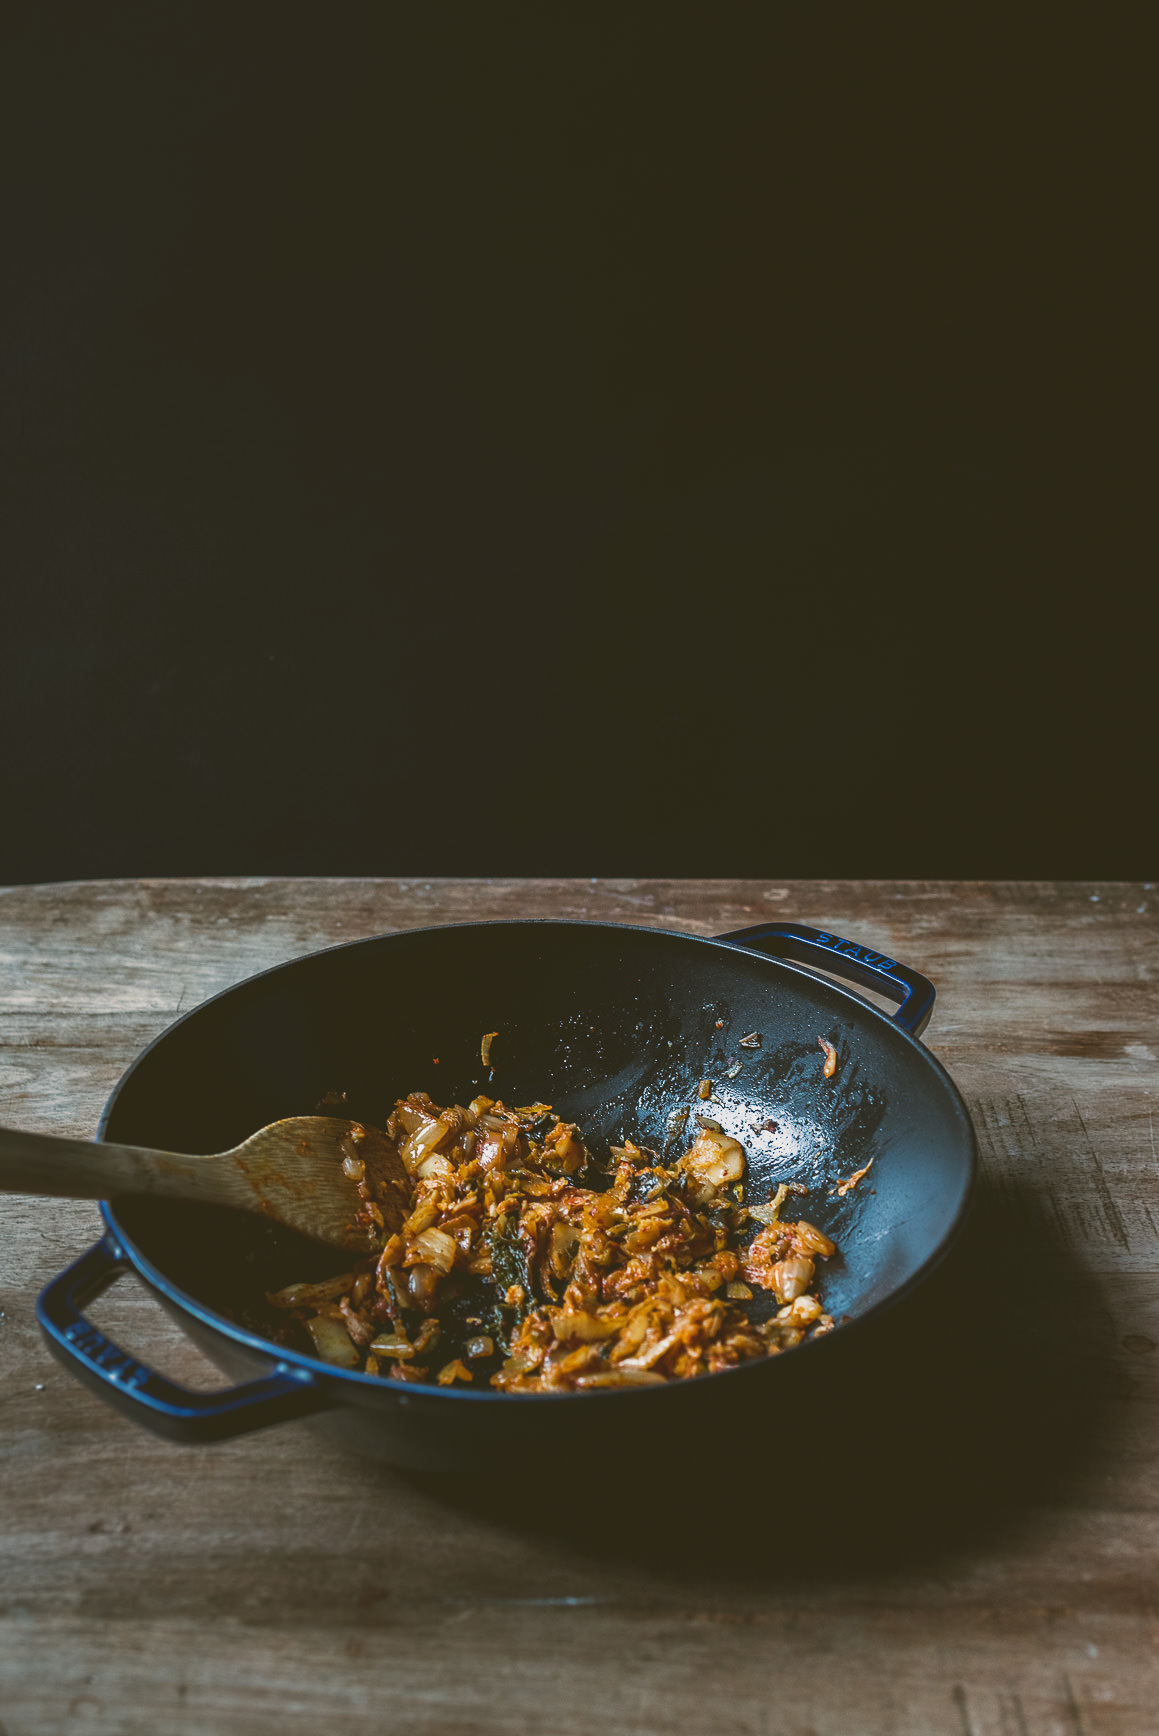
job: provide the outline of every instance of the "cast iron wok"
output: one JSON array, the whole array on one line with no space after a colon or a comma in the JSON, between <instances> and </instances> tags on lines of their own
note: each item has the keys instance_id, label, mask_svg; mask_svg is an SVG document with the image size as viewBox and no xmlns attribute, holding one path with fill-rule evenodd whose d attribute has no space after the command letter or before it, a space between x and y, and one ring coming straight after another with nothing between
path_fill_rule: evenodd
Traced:
<instances>
[{"instance_id":1,"label":"cast iron wok","mask_svg":"<svg viewBox=\"0 0 1159 1736\"><path fill-rule=\"evenodd\" d=\"M346 1092L344 1113L382 1124L398 1096L418 1087L445 1104L485 1093L515 1103L543 1100L580 1125L591 1148L626 1138L663 1149L676 1108L710 1114L748 1150L748 1198L764 1198L779 1180L801 1180L811 1189L803 1211L838 1243L839 1256L823 1264L820 1293L839 1330L789 1353L688 1382L578 1394L524 1395L399 1383L336 1369L262 1337L264 1291L340 1269L343 1257L247 1214L130 1197L102 1204L105 1236L42 1292L37 1313L52 1352L86 1384L137 1422L181 1442L208 1442L301 1416L349 1446L410 1468L459 1472L557 1454L591 1454L629 1436L637 1447L727 1427L729 1418L839 1386L842 1365L889 1305L924 1279L950 1247L967 1211L976 1163L972 1126L955 1085L919 1041L935 995L926 979L872 949L796 924L761 925L713 940L623 925L531 920L476 923L411 931L350 943L298 959L230 988L176 1021L128 1069L108 1101L97 1138L187 1152L223 1150L276 1118L310 1112L328 1092ZM82 1313L86 1302L133 1269L216 1365L241 1385L208 1394L181 1388L117 1348ZM864 984L901 1004L893 1017L786 955ZM874 1158L869 1176L843 1198L832 1188ZM826 1080L820 1036L837 1047L837 1072ZM480 1064L480 1038L493 1030L492 1074ZM713 1098L701 1103L695 1087L711 1078ZM761 1046L739 1046L754 1031Z\"/></svg>"}]
</instances>

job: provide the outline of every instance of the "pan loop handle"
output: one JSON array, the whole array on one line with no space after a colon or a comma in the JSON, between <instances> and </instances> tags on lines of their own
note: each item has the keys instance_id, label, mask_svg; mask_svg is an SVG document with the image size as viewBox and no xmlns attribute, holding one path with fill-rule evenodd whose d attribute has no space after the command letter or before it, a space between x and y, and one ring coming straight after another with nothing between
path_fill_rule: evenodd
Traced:
<instances>
[{"instance_id":1,"label":"pan loop handle","mask_svg":"<svg viewBox=\"0 0 1159 1736\"><path fill-rule=\"evenodd\" d=\"M228 1438L321 1410L330 1402L325 1383L307 1371L278 1362L267 1377L220 1391L197 1391L180 1386L123 1351L86 1318L82 1309L132 1267L128 1259L110 1232L44 1289L37 1301L37 1317L51 1353L91 1390L131 1419L170 1439L187 1443L202 1443Z\"/></svg>"},{"instance_id":2,"label":"pan loop handle","mask_svg":"<svg viewBox=\"0 0 1159 1736\"><path fill-rule=\"evenodd\" d=\"M821 967L900 1003L892 1021L913 1036L919 1037L929 1022L935 999L935 988L928 979L911 968L867 946L803 924L784 922L760 924L716 937L723 942L771 955Z\"/></svg>"}]
</instances>

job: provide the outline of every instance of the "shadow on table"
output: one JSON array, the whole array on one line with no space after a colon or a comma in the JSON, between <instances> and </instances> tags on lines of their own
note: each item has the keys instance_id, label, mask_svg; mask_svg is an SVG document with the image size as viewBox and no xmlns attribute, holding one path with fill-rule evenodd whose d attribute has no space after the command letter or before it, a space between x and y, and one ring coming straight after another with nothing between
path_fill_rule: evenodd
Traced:
<instances>
[{"instance_id":1,"label":"shadow on table","mask_svg":"<svg viewBox=\"0 0 1159 1736\"><path fill-rule=\"evenodd\" d=\"M912 1566L966 1544L978 1546L1015 1526L1026 1510L1047 1504L1095 1455L1112 1386L1103 1339L1108 1327L1086 1281L1051 1233L1033 1194L1016 1197L1008 1184L999 1197L983 1183L970 1221L956 1249L927 1283L870 1331L852 1334L839 1377L828 1370L825 1392L804 1378L788 1383L757 1413L732 1416L701 1438L680 1434L666 1454L634 1452L632 1438L610 1435L589 1474L521 1463L477 1494L437 1477L408 1474L415 1484L459 1507L598 1554L663 1572L726 1573L732 1580L804 1579L860 1569Z\"/></svg>"}]
</instances>

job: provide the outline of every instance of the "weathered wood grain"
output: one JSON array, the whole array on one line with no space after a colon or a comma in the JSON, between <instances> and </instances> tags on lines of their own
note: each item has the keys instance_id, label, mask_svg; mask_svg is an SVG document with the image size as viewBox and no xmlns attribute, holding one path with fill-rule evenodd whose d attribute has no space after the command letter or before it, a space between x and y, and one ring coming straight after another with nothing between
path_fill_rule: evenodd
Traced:
<instances>
[{"instance_id":1,"label":"weathered wood grain","mask_svg":"<svg viewBox=\"0 0 1159 1736\"><path fill-rule=\"evenodd\" d=\"M959 1393L972 1452L987 1456L997 1492L1007 1462L1018 1494L877 1559L836 1547L806 1572L775 1526L788 1498L771 1451L767 1479L730 1488L727 1442L718 1465L693 1468L688 1553L678 1559L587 1531L518 1523L509 1500L471 1500L331 1451L298 1425L202 1451L169 1446L131 1427L89 1396L47 1357L32 1320L35 1291L93 1237L93 1207L9 1198L0 1207L0 1438L4 1469L0 1554L0 1725L7 1736L173 1732L180 1736L347 1730L354 1736L585 1736L601 1726L633 1736L1144 1736L1159 1729L1159 1155L1159 894L1141 885L771 882L219 880L61 885L0 890L0 1119L13 1125L89 1135L119 1071L181 1010L254 971L319 946L402 927L497 916L561 915L721 933L777 914L849 934L926 970L940 993L928 1040L963 1089L979 1127L989 1218L977 1250L978 1336L1037 1345L1043 1378L1022 1403L1016 1379ZM220 1381L149 1298L126 1281L93 1311L130 1348L191 1383ZM724 1527L752 1537L747 1557L705 1547ZM898 1495L869 1484L866 1505Z\"/></svg>"}]
</instances>

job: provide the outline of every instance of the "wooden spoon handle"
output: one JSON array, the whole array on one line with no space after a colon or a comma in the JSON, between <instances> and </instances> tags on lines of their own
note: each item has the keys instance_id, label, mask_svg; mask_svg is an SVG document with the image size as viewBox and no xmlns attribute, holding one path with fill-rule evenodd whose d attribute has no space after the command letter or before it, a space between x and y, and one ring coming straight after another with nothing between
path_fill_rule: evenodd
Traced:
<instances>
[{"instance_id":1,"label":"wooden spoon handle","mask_svg":"<svg viewBox=\"0 0 1159 1736\"><path fill-rule=\"evenodd\" d=\"M0 1192L79 1198L103 1198L126 1193L167 1195L230 1204L238 1197L237 1176L231 1165L207 1158L112 1144L97 1143L0 1127Z\"/></svg>"}]
</instances>

